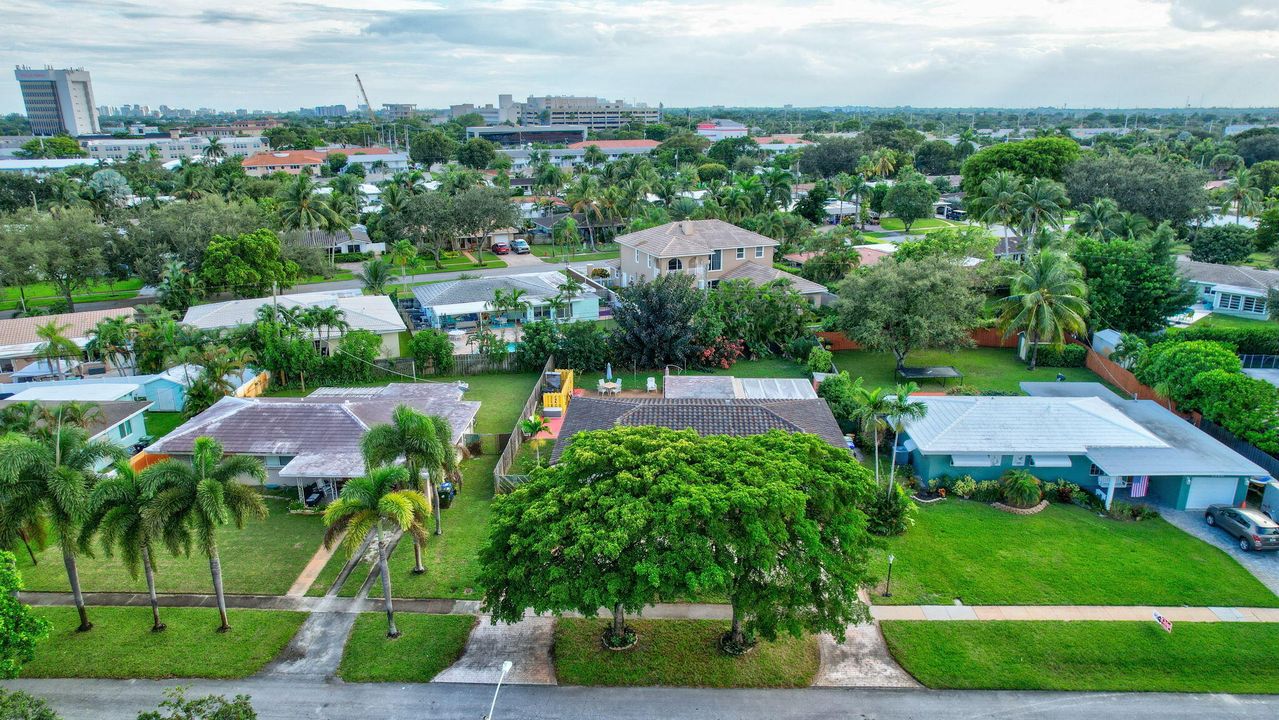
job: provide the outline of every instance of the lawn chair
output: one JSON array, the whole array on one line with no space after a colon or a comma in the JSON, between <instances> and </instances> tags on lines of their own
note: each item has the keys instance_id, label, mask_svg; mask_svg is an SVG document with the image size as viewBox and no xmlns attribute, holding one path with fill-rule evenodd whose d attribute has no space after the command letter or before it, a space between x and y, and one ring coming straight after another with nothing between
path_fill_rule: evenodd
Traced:
<instances>
[{"instance_id":1,"label":"lawn chair","mask_svg":"<svg viewBox=\"0 0 1279 720\"><path fill-rule=\"evenodd\" d=\"M655 378L651 376L647 378L646 387L646 392L651 393L657 392L657 387Z\"/></svg>"},{"instance_id":2,"label":"lawn chair","mask_svg":"<svg viewBox=\"0 0 1279 720\"><path fill-rule=\"evenodd\" d=\"M606 381L603 379L599 379L597 385L597 393L600 395L604 395L608 392L605 387Z\"/></svg>"},{"instance_id":3,"label":"lawn chair","mask_svg":"<svg viewBox=\"0 0 1279 720\"><path fill-rule=\"evenodd\" d=\"M623 387L622 380L619 378L615 380L615 387L613 391L614 395L622 393Z\"/></svg>"}]
</instances>

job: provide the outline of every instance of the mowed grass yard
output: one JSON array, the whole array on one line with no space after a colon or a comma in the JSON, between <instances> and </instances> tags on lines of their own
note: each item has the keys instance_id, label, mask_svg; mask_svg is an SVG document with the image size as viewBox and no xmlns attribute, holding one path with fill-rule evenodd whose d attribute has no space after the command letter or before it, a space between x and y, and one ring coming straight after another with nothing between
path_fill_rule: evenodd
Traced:
<instances>
[{"instance_id":1,"label":"mowed grass yard","mask_svg":"<svg viewBox=\"0 0 1279 720\"><path fill-rule=\"evenodd\" d=\"M230 632L218 633L218 614L213 608L162 608L161 612L168 629L160 633L151 632L152 617L150 607L89 607L89 616L95 627L87 633L76 632L79 622L75 607L38 607L34 612L52 623L50 636L38 644L34 661L21 668L23 678L113 678L138 679L191 678L244 678L257 672L285 646L305 619L305 613L296 612L229 609Z\"/></svg>"},{"instance_id":2,"label":"mowed grass yard","mask_svg":"<svg viewBox=\"0 0 1279 720\"><path fill-rule=\"evenodd\" d=\"M1273 661L1274 648L1279 647L1279 625L1256 623L1178 623L1170 634L1152 622L919 622L891 621L880 623L889 648L899 663L929 688L1088 691L1116 691L1226 693L1279 693L1279 665Z\"/></svg>"},{"instance_id":3,"label":"mowed grass yard","mask_svg":"<svg viewBox=\"0 0 1279 720\"><path fill-rule=\"evenodd\" d=\"M145 412L144 418L147 434L151 437L158 439L163 437L171 432L177 427L183 423L183 415L179 412Z\"/></svg>"},{"instance_id":4,"label":"mowed grass yard","mask_svg":"<svg viewBox=\"0 0 1279 720\"><path fill-rule=\"evenodd\" d=\"M951 604L956 598L968 605L1159 605L1279 607L1279 599L1227 554L1189 535L1160 519L1124 522L1104 518L1082 508L1053 504L1041 513L1027 517L1008 514L979 502L951 499L919 509L916 524L903 535L888 540L887 551L895 555L890 599L881 596L886 563L882 550L871 567L882 579L871 595L876 604Z\"/></svg>"},{"instance_id":5,"label":"mowed grass yard","mask_svg":"<svg viewBox=\"0 0 1279 720\"><path fill-rule=\"evenodd\" d=\"M761 642L747 654L737 657L727 655L718 648L719 637L729 629L729 622L713 620L654 620L628 619L627 624L638 633L638 644L626 652L605 649L601 637L609 621L601 619L561 618L556 621L554 654L557 678L560 685L599 686L674 686L728 688L788 688L809 686L820 664L816 637L780 636L776 642Z\"/></svg>"},{"instance_id":6,"label":"mowed grass yard","mask_svg":"<svg viewBox=\"0 0 1279 720\"><path fill-rule=\"evenodd\" d=\"M991 348L973 348L954 352L932 351L919 351L910 353L906 361L907 367L936 366L952 366L965 375L961 381L951 380L947 386L939 381L919 383L921 391L943 391L946 387L962 384L988 392L1020 393L1019 383L1027 381L1054 381L1060 372L1069 382L1102 382L1098 376L1086 368L1060 368L1038 367L1033 371L1028 370L1025 363L1017 357L1013 349ZM834 353L834 364L838 370L847 371L852 378L862 377L867 387L891 387L902 381L895 377L895 360L892 354L863 351L840 351Z\"/></svg>"},{"instance_id":7,"label":"mowed grass yard","mask_svg":"<svg viewBox=\"0 0 1279 720\"><path fill-rule=\"evenodd\" d=\"M387 623L384 613L366 613L359 616L345 647L338 674L345 682L374 682L425 683L452 664L461 656L470 632L478 620L473 615L438 615L398 613L395 620L401 636L393 640L386 637Z\"/></svg>"},{"instance_id":8,"label":"mowed grass yard","mask_svg":"<svg viewBox=\"0 0 1279 720\"><path fill-rule=\"evenodd\" d=\"M230 525L219 530L218 539L225 591L234 594L283 595L321 544L323 531L322 519L318 516L291 515L287 511L287 500L267 499L270 515L265 521L250 520L242 530ZM157 591L164 593L192 592L212 593L212 583L207 558L194 547L190 557L175 557L162 549L155 554ZM144 578L132 579L118 558L106 558L95 543L95 557L79 556L78 563L80 582L84 592L146 591ZM52 539L50 546L37 553L38 565L33 567L25 549L19 545L14 551L28 591L70 591L60 551Z\"/></svg>"}]
</instances>

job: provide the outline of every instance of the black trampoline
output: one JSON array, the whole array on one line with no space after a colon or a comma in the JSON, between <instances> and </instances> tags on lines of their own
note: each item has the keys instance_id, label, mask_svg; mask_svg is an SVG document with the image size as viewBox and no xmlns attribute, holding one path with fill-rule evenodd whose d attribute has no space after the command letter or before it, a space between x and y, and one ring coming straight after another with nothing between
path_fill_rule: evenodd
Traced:
<instances>
[{"instance_id":1,"label":"black trampoline","mask_svg":"<svg viewBox=\"0 0 1279 720\"><path fill-rule=\"evenodd\" d=\"M952 366L927 366L925 367L904 367L896 370L896 376L902 380L921 381L936 380L945 384L950 380L962 380L965 375Z\"/></svg>"}]
</instances>

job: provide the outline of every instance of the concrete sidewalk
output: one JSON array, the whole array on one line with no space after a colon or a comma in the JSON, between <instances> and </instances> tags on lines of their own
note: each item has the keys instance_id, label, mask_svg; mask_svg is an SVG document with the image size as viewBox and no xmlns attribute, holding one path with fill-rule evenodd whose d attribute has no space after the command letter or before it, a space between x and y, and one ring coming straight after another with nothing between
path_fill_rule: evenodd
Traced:
<instances>
[{"instance_id":1,"label":"concrete sidewalk","mask_svg":"<svg viewBox=\"0 0 1279 720\"><path fill-rule=\"evenodd\" d=\"M873 620L946 621L966 620L985 621L1151 621L1154 610L1175 622L1246 622L1279 623L1279 608L1154 606L1095 606L1055 605L1028 606L902 605L873 605L870 609ZM362 598L226 595L227 606L233 608L342 613L381 612L381 601ZM650 619L731 619L731 606L722 604L660 603L646 609L640 616ZM471 615L480 614L480 601L471 600L431 599L396 599L394 603L396 612ZM86 604L93 606L149 606L146 593L84 593ZM159 599L163 607L216 607L214 596L202 594L160 594ZM20 601L37 606L68 606L73 604L71 593L20 592ZM607 617L609 612L602 608L600 616Z\"/></svg>"}]
</instances>

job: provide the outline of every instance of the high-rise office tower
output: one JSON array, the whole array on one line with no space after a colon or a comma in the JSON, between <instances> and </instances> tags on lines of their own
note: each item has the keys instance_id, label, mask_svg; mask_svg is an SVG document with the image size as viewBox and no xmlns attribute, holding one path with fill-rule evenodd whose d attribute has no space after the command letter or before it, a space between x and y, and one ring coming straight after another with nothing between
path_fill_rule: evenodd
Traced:
<instances>
[{"instance_id":1,"label":"high-rise office tower","mask_svg":"<svg viewBox=\"0 0 1279 720\"><path fill-rule=\"evenodd\" d=\"M73 136L96 134L101 132L98 113L94 100L89 72L81 68L65 69L44 68L35 70L25 66L17 66L15 70L15 76L20 86L32 132L37 135L52 135L64 133Z\"/></svg>"}]
</instances>

